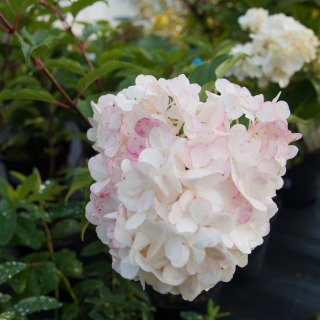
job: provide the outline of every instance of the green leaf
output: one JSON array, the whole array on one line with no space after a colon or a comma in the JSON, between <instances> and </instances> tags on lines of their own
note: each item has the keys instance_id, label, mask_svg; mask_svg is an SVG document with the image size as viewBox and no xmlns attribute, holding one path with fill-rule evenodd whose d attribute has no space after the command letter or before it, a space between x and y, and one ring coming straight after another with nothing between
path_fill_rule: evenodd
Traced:
<instances>
[{"instance_id":1,"label":"green leaf","mask_svg":"<svg viewBox=\"0 0 320 320\"><path fill-rule=\"evenodd\" d=\"M74 219L65 219L65 220L58 222L51 230L52 239L53 238L62 238L70 236L81 232L81 223Z\"/></svg>"},{"instance_id":2,"label":"green leaf","mask_svg":"<svg viewBox=\"0 0 320 320\"><path fill-rule=\"evenodd\" d=\"M73 182L65 198L65 201L67 201L72 194L77 190L91 184L92 180L90 173L86 174L88 175L83 175L78 179Z\"/></svg>"},{"instance_id":3,"label":"green leaf","mask_svg":"<svg viewBox=\"0 0 320 320\"><path fill-rule=\"evenodd\" d=\"M8 0L9 6L11 10L14 15L17 15L19 11L22 12L29 6L33 4L37 3L37 0Z\"/></svg>"},{"instance_id":4,"label":"green leaf","mask_svg":"<svg viewBox=\"0 0 320 320\"><path fill-rule=\"evenodd\" d=\"M200 314L196 312L192 311L183 311L185 312L180 312L180 317L185 320L205 320L205 318Z\"/></svg>"},{"instance_id":5,"label":"green leaf","mask_svg":"<svg viewBox=\"0 0 320 320\"><path fill-rule=\"evenodd\" d=\"M41 296L39 297L31 297L20 300L18 304L14 305L10 310L14 311L16 316L22 316L43 310L47 310L59 308L63 305L53 298L45 296Z\"/></svg>"},{"instance_id":6,"label":"green leaf","mask_svg":"<svg viewBox=\"0 0 320 320\"><path fill-rule=\"evenodd\" d=\"M52 262L46 262L38 267L39 271L40 271L39 276L40 283L42 288L42 294L46 294L54 290L58 287L60 278L59 277L57 271L58 271L54 263Z\"/></svg>"},{"instance_id":7,"label":"green leaf","mask_svg":"<svg viewBox=\"0 0 320 320\"><path fill-rule=\"evenodd\" d=\"M51 205L48 209L49 214L52 219L61 218L80 218L81 216L81 212L83 204L80 202L71 202L67 203L59 203Z\"/></svg>"},{"instance_id":8,"label":"green leaf","mask_svg":"<svg viewBox=\"0 0 320 320\"><path fill-rule=\"evenodd\" d=\"M293 114L291 114L288 119L287 118L288 123L299 123L305 125L307 124L307 121Z\"/></svg>"},{"instance_id":9,"label":"green leaf","mask_svg":"<svg viewBox=\"0 0 320 320\"><path fill-rule=\"evenodd\" d=\"M82 34L85 39L89 38L89 36L95 33L100 29L101 29L102 26L90 24L86 24L83 29L82 32Z\"/></svg>"},{"instance_id":10,"label":"green leaf","mask_svg":"<svg viewBox=\"0 0 320 320\"><path fill-rule=\"evenodd\" d=\"M8 302L11 298L12 297L8 294L4 294L0 293L0 304L3 303L4 303Z\"/></svg>"},{"instance_id":11,"label":"green leaf","mask_svg":"<svg viewBox=\"0 0 320 320\"><path fill-rule=\"evenodd\" d=\"M30 45L25 41L20 38L15 33L12 37L12 44L20 46L24 55L26 61L29 65L31 55L34 51L37 57L41 56L43 52L47 51L52 45L52 39L53 39L46 30L42 29L37 29L34 34L30 34L26 29L27 28L23 28L21 32L22 36L23 36L30 41L31 45Z\"/></svg>"},{"instance_id":12,"label":"green leaf","mask_svg":"<svg viewBox=\"0 0 320 320\"><path fill-rule=\"evenodd\" d=\"M205 101L207 97L206 91L208 91L212 92L214 90L215 86L215 81L211 81L207 83L202 86L201 90L199 95L200 99L201 102L205 102Z\"/></svg>"},{"instance_id":13,"label":"green leaf","mask_svg":"<svg viewBox=\"0 0 320 320\"><path fill-rule=\"evenodd\" d=\"M8 192L8 189L13 189L12 187L4 178L0 177L0 195L1 195L7 200L11 201L11 197L10 199ZM0 236L1 238L1 234Z\"/></svg>"},{"instance_id":14,"label":"green leaf","mask_svg":"<svg viewBox=\"0 0 320 320\"><path fill-rule=\"evenodd\" d=\"M94 277L110 273L112 269L110 263L103 261L97 261L99 262L95 262L85 265L84 270L84 276L90 276Z\"/></svg>"},{"instance_id":15,"label":"green leaf","mask_svg":"<svg viewBox=\"0 0 320 320\"><path fill-rule=\"evenodd\" d=\"M131 290L141 299L148 303L150 303L150 300L148 294L140 287L134 283L132 282L128 282L128 285Z\"/></svg>"},{"instance_id":16,"label":"green leaf","mask_svg":"<svg viewBox=\"0 0 320 320\"><path fill-rule=\"evenodd\" d=\"M0 316L0 320L12 320L14 318L15 314L15 312L11 311L6 311L8 312L1 313Z\"/></svg>"},{"instance_id":17,"label":"green leaf","mask_svg":"<svg viewBox=\"0 0 320 320\"><path fill-rule=\"evenodd\" d=\"M32 248L32 249L36 250L40 249L42 241L41 241L38 230L33 222L26 218L18 215L17 219L16 234L19 238L21 243Z\"/></svg>"},{"instance_id":18,"label":"green leaf","mask_svg":"<svg viewBox=\"0 0 320 320\"><path fill-rule=\"evenodd\" d=\"M45 220L47 222L51 222L52 220L48 213L37 205L32 203L19 202L16 206L18 208L22 208L27 210L30 212L34 213L35 217L41 219Z\"/></svg>"},{"instance_id":19,"label":"green leaf","mask_svg":"<svg viewBox=\"0 0 320 320\"><path fill-rule=\"evenodd\" d=\"M284 89L282 93L281 98L288 103L292 114L296 116L305 120L316 116L320 114L320 104L318 100L318 95L314 86L309 80L304 80L302 81L292 82L288 87ZM303 92L303 94L300 93Z\"/></svg>"},{"instance_id":20,"label":"green leaf","mask_svg":"<svg viewBox=\"0 0 320 320\"><path fill-rule=\"evenodd\" d=\"M201 39L197 36L194 36L190 35L185 37L182 39L188 43L189 43L205 52L208 55L212 57L213 55L214 49L211 43L208 42Z\"/></svg>"},{"instance_id":21,"label":"green leaf","mask_svg":"<svg viewBox=\"0 0 320 320\"><path fill-rule=\"evenodd\" d=\"M136 41L132 44L138 47L142 48L148 52L152 52L153 50L162 49L166 51L170 51L173 47L171 43L159 36L154 34L149 34L148 36L142 39Z\"/></svg>"},{"instance_id":22,"label":"green leaf","mask_svg":"<svg viewBox=\"0 0 320 320\"><path fill-rule=\"evenodd\" d=\"M22 182L26 180L27 178L26 176L18 172L14 171L10 171L9 173L18 179Z\"/></svg>"},{"instance_id":23,"label":"green leaf","mask_svg":"<svg viewBox=\"0 0 320 320\"><path fill-rule=\"evenodd\" d=\"M48 261L50 256L49 252L47 251L41 251L39 252L34 252L30 254L28 254L22 257L21 260L22 262L26 262L30 263L35 262L41 262Z\"/></svg>"},{"instance_id":24,"label":"green leaf","mask_svg":"<svg viewBox=\"0 0 320 320\"><path fill-rule=\"evenodd\" d=\"M224 76L229 70L232 66L240 60L243 59L248 56L247 54L243 53L234 53L231 58L226 60L217 67L215 72L217 77L217 79L223 78Z\"/></svg>"},{"instance_id":25,"label":"green leaf","mask_svg":"<svg viewBox=\"0 0 320 320\"><path fill-rule=\"evenodd\" d=\"M85 100L79 99L77 105L78 108L81 112L86 118L93 117L93 110L90 103L89 102Z\"/></svg>"},{"instance_id":26,"label":"green leaf","mask_svg":"<svg viewBox=\"0 0 320 320\"><path fill-rule=\"evenodd\" d=\"M79 62L75 60L61 58L59 59L53 60L48 60L44 62L44 65L48 68L58 68L70 71L81 75L85 75L86 71L85 70Z\"/></svg>"},{"instance_id":27,"label":"green leaf","mask_svg":"<svg viewBox=\"0 0 320 320\"><path fill-rule=\"evenodd\" d=\"M90 200L90 193L91 195L90 188L92 183L95 183L93 179L91 185L90 183L88 186L85 195L85 199L81 213L81 219L82 223L81 232L81 238L83 242L84 240L84 236L87 226L88 228L89 222L86 217L85 212L86 214L86 206Z\"/></svg>"},{"instance_id":28,"label":"green leaf","mask_svg":"<svg viewBox=\"0 0 320 320\"><path fill-rule=\"evenodd\" d=\"M100 64L106 63L107 62L111 60L116 60L121 58L125 56L125 54L122 50L114 49L116 50L111 50L103 52L99 57L99 60Z\"/></svg>"},{"instance_id":29,"label":"green leaf","mask_svg":"<svg viewBox=\"0 0 320 320\"><path fill-rule=\"evenodd\" d=\"M96 255L97 254L106 250L107 246L100 241L95 241L86 246L84 248L81 252L81 256L85 257L90 256Z\"/></svg>"},{"instance_id":30,"label":"green leaf","mask_svg":"<svg viewBox=\"0 0 320 320\"><path fill-rule=\"evenodd\" d=\"M83 272L83 268L82 263L78 260L76 258L76 253L67 249L63 249L63 250L56 252L53 257L54 261L57 265L59 270L63 272L65 276L75 277L79 277L81 276Z\"/></svg>"},{"instance_id":31,"label":"green leaf","mask_svg":"<svg viewBox=\"0 0 320 320\"><path fill-rule=\"evenodd\" d=\"M35 174L30 174L32 175L28 176L26 180L24 180L22 184L18 185L16 192L17 192L20 201L27 197L29 193L33 190L35 185L37 182L37 178Z\"/></svg>"},{"instance_id":32,"label":"green leaf","mask_svg":"<svg viewBox=\"0 0 320 320\"><path fill-rule=\"evenodd\" d=\"M84 77L79 80L78 83L78 87L79 91L83 92L86 88L96 80L101 77L117 69L127 67L132 67L136 68L136 66L130 63L128 63L120 61L112 60L102 65L100 68L90 72Z\"/></svg>"},{"instance_id":33,"label":"green leaf","mask_svg":"<svg viewBox=\"0 0 320 320\"><path fill-rule=\"evenodd\" d=\"M18 262L12 261L14 262L8 262L1 264L0 265L0 284L4 283L6 281L15 275L24 270L28 267L27 266L25 263Z\"/></svg>"},{"instance_id":34,"label":"green leaf","mask_svg":"<svg viewBox=\"0 0 320 320\"><path fill-rule=\"evenodd\" d=\"M1 200L0 203L0 243L1 245L5 245L9 243L14 233L16 225L16 213L11 204L6 200Z\"/></svg>"},{"instance_id":35,"label":"green leaf","mask_svg":"<svg viewBox=\"0 0 320 320\"><path fill-rule=\"evenodd\" d=\"M19 294L22 294L26 288L29 276L29 273L27 268L26 270L24 270L18 274L14 276L10 279L10 284L12 288L14 291L15 292Z\"/></svg>"},{"instance_id":36,"label":"green leaf","mask_svg":"<svg viewBox=\"0 0 320 320\"><path fill-rule=\"evenodd\" d=\"M83 297L84 299L85 294L98 289L102 288L104 285L102 281L100 280L91 279L87 279L78 283L72 288L78 299L81 300Z\"/></svg>"},{"instance_id":37,"label":"green leaf","mask_svg":"<svg viewBox=\"0 0 320 320\"><path fill-rule=\"evenodd\" d=\"M154 320L154 316L153 312L144 310L142 312L142 320Z\"/></svg>"},{"instance_id":38,"label":"green leaf","mask_svg":"<svg viewBox=\"0 0 320 320\"><path fill-rule=\"evenodd\" d=\"M217 80L216 70L218 67L220 65L225 61L230 58L230 56L226 54L222 54L213 59L211 62L206 62L199 66L193 71L189 77L190 83L196 83L200 85L201 86L209 82Z\"/></svg>"},{"instance_id":39,"label":"green leaf","mask_svg":"<svg viewBox=\"0 0 320 320\"><path fill-rule=\"evenodd\" d=\"M7 100L36 100L50 102L55 101L54 97L48 92L45 90L37 88L27 88L25 89L4 89L4 90L0 92L0 101Z\"/></svg>"},{"instance_id":40,"label":"green leaf","mask_svg":"<svg viewBox=\"0 0 320 320\"><path fill-rule=\"evenodd\" d=\"M64 306L62 310L61 320L77 320L82 317L78 316L80 315L81 311L78 305L76 304L69 304L65 306Z\"/></svg>"},{"instance_id":41,"label":"green leaf","mask_svg":"<svg viewBox=\"0 0 320 320\"><path fill-rule=\"evenodd\" d=\"M89 6L100 0L79 0L72 3L70 7L70 11L74 17L83 9ZM108 3L106 0L103 0L103 2Z\"/></svg>"}]
</instances>

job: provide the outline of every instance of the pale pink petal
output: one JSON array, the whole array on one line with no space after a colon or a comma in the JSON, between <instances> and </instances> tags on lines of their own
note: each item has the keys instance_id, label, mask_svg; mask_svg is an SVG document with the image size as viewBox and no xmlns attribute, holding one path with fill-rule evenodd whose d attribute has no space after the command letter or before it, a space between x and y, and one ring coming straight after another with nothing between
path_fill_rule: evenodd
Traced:
<instances>
[{"instance_id":1,"label":"pale pink petal","mask_svg":"<svg viewBox=\"0 0 320 320\"><path fill-rule=\"evenodd\" d=\"M192 163L193 167L201 167L206 166L210 162L213 157L213 150L211 146L207 146L207 145L200 143L193 147L192 146L191 153Z\"/></svg>"},{"instance_id":2,"label":"pale pink petal","mask_svg":"<svg viewBox=\"0 0 320 320\"><path fill-rule=\"evenodd\" d=\"M193 239L193 245L199 248L213 247L217 245L220 242L221 238L221 234L217 229L213 228L205 228L201 227Z\"/></svg>"},{"instance_id":3,"label":"pale pink petal","mask_svg":"<svg viewBox=\"0 0 320 320\"><path fill-rule=\"evenodd\" d=\"M180 268L176 268L170 264L167 264L164 269L163 272L163 277L164 279L169 285L176 286L180 285L186 280L187 276L182 272Z\"/></svg>"}]
</instances>

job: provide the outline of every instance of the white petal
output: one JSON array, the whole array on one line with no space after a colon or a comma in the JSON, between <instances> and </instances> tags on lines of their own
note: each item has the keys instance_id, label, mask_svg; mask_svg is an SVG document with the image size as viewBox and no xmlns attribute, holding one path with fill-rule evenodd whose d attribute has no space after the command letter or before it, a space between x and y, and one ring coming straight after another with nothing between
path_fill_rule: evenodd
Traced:
<instances>
[{"instance_id":1,"label":"white petal","mask_svg":"<svg viewBox=\"0 0 320 320\"><path fill-rule=\"evenodd\" d=\"M137 212L137 213L131 216L126 223L125 227L127 230L131 230L139 227L144 221L146 217L146 213L144 212L140 212L142 213Z\"/></svg>"},{"instance_id":2,"label":"white petal","mask_svg":"<svg viewBox=\"0 0 320 320\"><path fill-rule=\"evenodd\" d=\"M136 276L139 270L139 266L135 266L131 264L129 257L126 258L122 260L121 259L120 268L120 273L123 278L131 280L132 279Z\"/></svg>"},{"instance_id":3,"label":"white petal","mask_svg":"<svg viewBox=\"0 0 320 320\"><path fill-rule=\"evenodd\" d=\"M183 250L181 241L177 238L175 237L171 237L165 241L165 253L167 258L172 261L179 259L182 254Z\"/></svg>"},{"instance_id":4,"label":"white petal","mask_svg":"<svg viewBox=\"0 0 320 320\"><path fill-rule=\"evenodd\" d=\"M209 264L209 268L208 269L205 273L199 274L198 273L198 278L201 283L206 287L211 287L213 286L220 281L222 272L221 271L221 267L220 265L215 259L211 258L208 257Z\"/></svg>"},{"instance_id":5,"label":"white petal","mask_svg":"<svg viewBox=\"0 0 320 320\"><path fill-rule=\"evenodd\" d=\"M181 284L186 280L187 276L183 274L183 273L180 268L176 268L170 264L167 264L164 269L163 272L163 277L165 281L169 284L173 286L177 286Z\"/></svg>"},{"instance_id":6,"label":"white petal","mask_svg":"<svg viewBox=\"0 0 320 320\"><path fill-rule=\"evenodd\" d=\"M201 227L193 239L193 245L199 248L213 247L217 245L220 242L221 238L221 234L217 229L213 228L205 228Z\"/></svg>"}]
</instances>

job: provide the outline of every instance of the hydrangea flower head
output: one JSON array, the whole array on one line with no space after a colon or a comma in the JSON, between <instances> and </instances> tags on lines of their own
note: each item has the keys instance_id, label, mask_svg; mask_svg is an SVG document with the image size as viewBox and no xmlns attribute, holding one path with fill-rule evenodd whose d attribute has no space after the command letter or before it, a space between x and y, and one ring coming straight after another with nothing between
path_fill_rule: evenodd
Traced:
<instances>
[{"instance_id":1,"label":"hydrangea flower head","mask_svg":"<svg viewBox=\"0 0 320 320\"><path fill-rule=\"evenodd\" d=\"M259 87L264 87L271 81L279 84L280 87L286 87L289 83L290 79L294 73L302 69L305 62L310 62L316 58L316 50L319 45L319 41L313 30L309 29L293 18L280 13L269 16L267 10L260 8L252 8L247 11L245 15L240 17L238 21L242 29L248 29L252 31L250 35L252 41L243 45L239 44L231 49L231 54L242 52L248 54L248 57L236 63L229 71L227 75L235 75L241 82L246 77L257 78Z\"/></svg>"},{"instance_id":2,"label":"hydrangea flower head","mask_svg":"<svg viewBox=\"0 0 320 320\"><path fill-rule=\"evenodd\" d=\"M272 102L264 101L263 95L252 96L248 89L221 79L216 81L217 94L207 91L207 101L203 103L199 100L200 86L189 82L185 75L169 80L140 75L136 80L136 84L115 95L101 96L97 104L92 103L94 115L90 121L93 127L88 132L88 138L93 142L98 154L89 160L89 170L95 182L91 187L91 200L86 207L86 218L97 227L97 234L101 241L109 247L113 259L112 268L126 279L140 281L144 288L146 283L161 293L181 294L184 299L191 301L204 290L208 290L221 281L227 282L232 279L236 266L244 267L247 263L247 258L254 248L263 243L263 237L269 233L269 220L278 210L272 199L283 184L282 178L286 170L286 162L297 154L297 147L288 145L302 136L289 131L286 119L291 115L288 105L276 97ZM242 114L250 120L249 128L237 123Z\"/></svg>"}]
</instances>

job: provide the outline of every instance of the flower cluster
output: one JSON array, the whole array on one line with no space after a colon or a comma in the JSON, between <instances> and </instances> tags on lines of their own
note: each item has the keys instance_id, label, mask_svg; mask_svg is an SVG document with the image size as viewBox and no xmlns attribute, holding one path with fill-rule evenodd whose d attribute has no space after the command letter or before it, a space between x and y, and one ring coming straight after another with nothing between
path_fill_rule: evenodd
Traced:
<instances>
[{"instance_id":1,"label":"flower cluster","mask_svg":"<svg viewBox=\"0 0 320 320\"><path fill-rule=\"evenodd\" d=\"M282 87L286 87L289 83L291 76L296 72L302 69L304 62L309 62L316 58L316 48L319 44L318 38L311 29L309 29L296 20L281 13L269 16L267 10L260 8L252 8L247 11L245 15L240 17L238 21L242 28L251 30L253 33L249 36L254 40L243 45L239 44L232 49L231 53L243 52L250 56L238 62L229 72L228 75L234 74L239 80L243 80L245 77L258 78L258 83L260 87L266 86L269 81L278 83Z\"/></svg>"},{"instance_id":2,"label":"flower cluster","mask_svg":"<svg viewBox=\"0 0 320 320\"><path fill-rule=\"evenodd\" d=\"M93 127L88 132L88 138L95 142L93 147L100 153L89 160L89 170L95 182L91 187L91 199L86 208L86 217L92 224L97 225L97 233L102 242L108 246L113 259L113 268L126 279L140 280L143 287L148 284L161 293L181 294L184 299L192 300L203 290L208 290L220 281L231 281L237 265L243 268L247 263L247 257L255 247L263 244L263 237L269 233L269 220L278 210L272 199L283 184L282 178L286 170L286 162L297 154L298 149L288 144L300 138L301 134L292 134L286 120L291 113L286 102L278 101L279 95L272 102L264 100L263 95L252 96L248 89L229 82L225 79L216 80L216 85L219 95L207 91L207 101L203 103L199 101L200 85L190 83L184 74L169 80L140 75L136 79L136 85L128 87L116 95L101 96L97 104L92 103L94 115L90 121ZM242 114L250 120L249 129L237 122Z\"/></svg>"}]
</instances>

